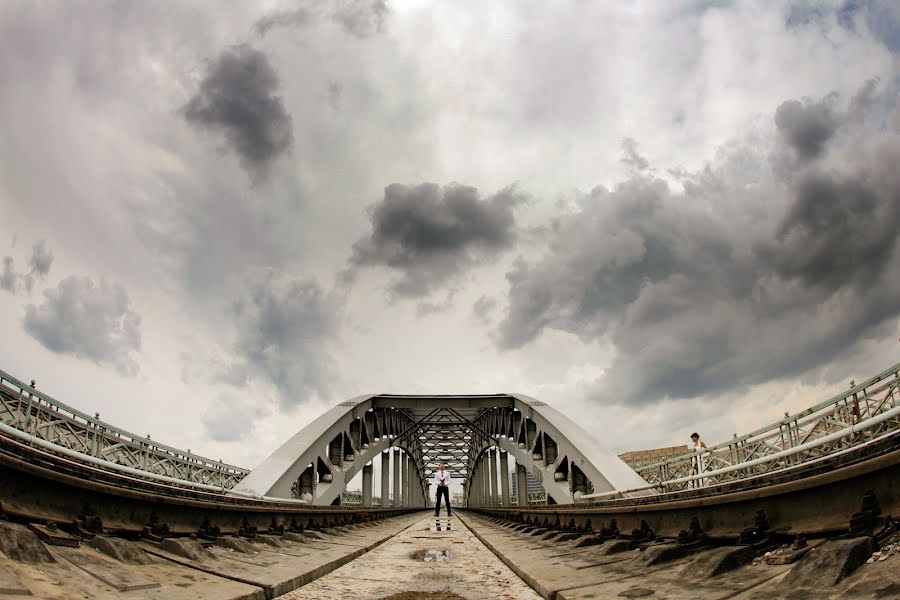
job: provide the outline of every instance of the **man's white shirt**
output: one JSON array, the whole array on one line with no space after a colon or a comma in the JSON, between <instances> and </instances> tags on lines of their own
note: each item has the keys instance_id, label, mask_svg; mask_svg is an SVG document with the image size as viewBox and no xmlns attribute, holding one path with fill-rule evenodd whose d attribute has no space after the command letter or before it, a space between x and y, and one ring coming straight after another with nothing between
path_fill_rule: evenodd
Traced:
<instances>
[{"instance_id":1,"label":"man's white shirt","mask_svg":"<svg viewBox=\"0 0 900 600\"><path fill-rule=\"evenodd\" d=\"M449 485L451 477L450 476L450 471L445 469L444 471L438 470L434 472L433 482L436 487L441 485L442 481L445 485Z\"/></svg>"}]
</instances>

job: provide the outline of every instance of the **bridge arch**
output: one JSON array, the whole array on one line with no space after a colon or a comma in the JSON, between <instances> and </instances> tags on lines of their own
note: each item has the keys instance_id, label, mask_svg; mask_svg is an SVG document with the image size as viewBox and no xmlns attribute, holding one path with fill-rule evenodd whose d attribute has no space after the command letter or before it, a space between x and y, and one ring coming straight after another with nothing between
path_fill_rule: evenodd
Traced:
<instances>
[{"instance_id":1,"label":"bridge arch","mask_svg":"<svg viewBox=\"0 0 900 600\"><path fill-rule=\"evenodd\" d=\"M364 466L387 452L406 454L400 463L404 493L396 502L412 505L425 503L429 477L440 462L447 463L455 478L463 478L469 505L501 502L495 474L490 492L472 495L473 486L479 489L479 482L472 479L473 472L490 473L490 453L495 447L507 453L541 483L553 503L573 503L578 494L607 492L647 485L645 481L617 457L604 451L593 436L547 404L519 394L491 395L364 395L336 405L293 436L236 485L234 490L264 496L305 499L313 505L337 504L348 483ZM371 465L363 472L364 486L371 486ZM389 490L382 473L382 492Z\"/></svg>"}]
</instances>

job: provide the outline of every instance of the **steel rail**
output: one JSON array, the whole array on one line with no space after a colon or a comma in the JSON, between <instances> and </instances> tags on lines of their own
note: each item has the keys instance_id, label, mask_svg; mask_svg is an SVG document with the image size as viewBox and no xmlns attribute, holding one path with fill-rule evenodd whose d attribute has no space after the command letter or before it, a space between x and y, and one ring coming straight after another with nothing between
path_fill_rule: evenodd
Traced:
<instances>
[{"instance_id":1,"label":"steel rail","mask_svg":"<svg viewBox=\"0 0 900 600\"><path fill-rule=\"evenodd\" d=\"M67 457L83 463L87 463L105 469L120 472L135 477L173 484L186 488L201 490L208 492L215 492L222 495L228 494L251 499L291 504L307 504L303 499L296 499L272 498L229 489L222 486L213 486L175 478L133 468L78 452L42 439L0 422L0 433L22 441L29 445L37 446L47 451Z\"/></svg>"}]
</instances>

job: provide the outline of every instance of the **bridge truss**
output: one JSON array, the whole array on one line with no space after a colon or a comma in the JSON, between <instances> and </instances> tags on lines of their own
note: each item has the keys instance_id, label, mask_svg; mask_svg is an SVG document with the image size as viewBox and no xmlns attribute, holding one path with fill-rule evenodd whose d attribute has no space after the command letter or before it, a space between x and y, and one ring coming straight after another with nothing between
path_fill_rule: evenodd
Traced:
<instances>
[{"instance_id":1,"label":"bridge truss","mask_svg":"<svg viewBox=\"0 0 900 600\"><path fill-rule=\"evenodd\" d=\"M98 414L91 416L67 405L0 370L0 428L24 433L33 441L46 442L76 453L135 471L151 478L157 476L220 489L229 489L248 474L248 470L204 457L153 441L149 435L141 436L121 429L100 419Z\"/></svg>"},{"instance_id":2,"label":"bridge truss","mask_svg":"<svg viewBox=\"0 0 900 600\"><path fill-rule=\"evenodd\" d=\"M542 483L549 504L593 503L694 491L709 491L736 483L764 485L768 478L900 437L900 368L899 364L808 409L698 453L692 452L632 471L619 459L604 452L592 436L547 404L519 394L469 395L367 395L339 404L302 430L252 471L171 447L121 429L68 406L0 370L0 432L23 443L88 462L96 467L180 486L243 497L274 498L317 505L337 505L349 482L362 471L363 506L425 506L429 497L428 481L441 462L463 483L464 499L469 506L529 505L526 472ZM517 478L518 498L510 498L508 472ZM380 501L374 485L374 464L381 466Z\"/></svg>"}]
</instances>

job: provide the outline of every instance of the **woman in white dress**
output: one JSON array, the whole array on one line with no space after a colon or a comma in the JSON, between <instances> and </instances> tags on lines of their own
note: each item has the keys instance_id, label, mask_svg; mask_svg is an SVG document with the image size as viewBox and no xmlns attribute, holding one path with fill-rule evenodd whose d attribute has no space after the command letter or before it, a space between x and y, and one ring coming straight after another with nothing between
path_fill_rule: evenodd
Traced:
<instances>
[{"instance_id":1,"label":"woman in white dress","mask_svg":"<svg viewBox=\"0 0 900 600\"><path fill-rule=\"evenodd\" d=\"M705 460L702 453L707 447L704 441L700 438L699 433L695 432L690 435L693 445L693 449L697 455L693 458L694 466L693 464L694 474L702 474L705 470ZM701 478L693 481L693 487L703 487L705 484L705 479Z\"/></svg>"}]
</instances>

